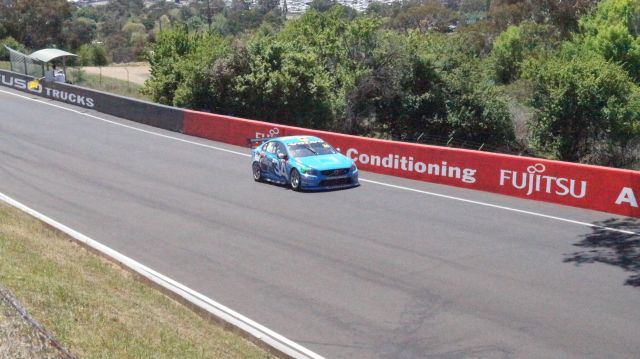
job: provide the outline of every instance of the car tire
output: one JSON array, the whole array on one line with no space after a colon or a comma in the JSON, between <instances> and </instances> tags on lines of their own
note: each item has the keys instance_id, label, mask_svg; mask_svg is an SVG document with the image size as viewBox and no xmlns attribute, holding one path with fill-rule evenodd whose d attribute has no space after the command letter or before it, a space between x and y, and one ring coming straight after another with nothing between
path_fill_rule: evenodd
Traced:
<instances>
[{"instance_id":1,"label":"car tire","mask_svg":"<svg viewBox=\"0 0 640 359\"><path fill-rule=\"evenodd\" d=\"M289 183L292 190L297 191L301 191L301 179L300 174L295 168L291 171L290 175L290 179Z\"/></svg>"},{"instance_id":2,"label":"car tire","mask_svg":"<svg viewBox=\"0 0 640 359\"><path fill-rule=\"evenodd\" d=\"M261 168L260 169L260 164L257 162L253 162L252 167L252 169L254 181L258 182L262 181L263 178Z\"/></svg>"}]
</instances>

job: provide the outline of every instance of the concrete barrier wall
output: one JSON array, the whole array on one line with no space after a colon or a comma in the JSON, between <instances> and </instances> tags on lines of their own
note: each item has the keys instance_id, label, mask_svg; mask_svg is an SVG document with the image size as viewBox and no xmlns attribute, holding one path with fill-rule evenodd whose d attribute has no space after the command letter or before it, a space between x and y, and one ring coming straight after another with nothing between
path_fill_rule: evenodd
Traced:
<instances>
[{"instance_id":1,"label":"concrete barrier wall","mask_svg":"<svg viewBox=\"0 0 640 359\"><path fill-rule=\"evenodd\" d=\"M4 70L0 70L0 84L9 87L34 95L72 104L141 123L177 132L182 132L183 122L183 109L160 105L80 87L67 84L40 81L40 86L33 90L28 90L27 83L34 78Z\"/></svg>"},{"instance_id":2,"label":"concrete barrier wall","mask_svg":"<svg viewBox=\"0 0 640 359\"><path fill-rule=\"evenodd\" d=\"M185 110L184 133L236 145L246 145L247 138L270 137L307 134L319 136L331 143L356 162L361 169L378 173L531 199L614 213L634 217L640 217L638 202L640 198L640 172L533 158L382 140L318 131L244 119Z\"/></svg>"},{"instance_id":3,"label":"concrete barrier wall","mask_svg":"<svg viewBox=\"0 0 640 359\"><path fill-rule=\"evenodd\" d=\"M378 173L478 190L602 211L640 218L640 172L532 158L374 139L327 132L180 109L127 98L70 85L44 82L36 90L28 90L27 82L32 78L0 69L0 84L35 95L72 104L138 122L165 129L245 147L249 138L309 134L324 138L356 162L361 169Z\"/></svg>"}]
</instances>

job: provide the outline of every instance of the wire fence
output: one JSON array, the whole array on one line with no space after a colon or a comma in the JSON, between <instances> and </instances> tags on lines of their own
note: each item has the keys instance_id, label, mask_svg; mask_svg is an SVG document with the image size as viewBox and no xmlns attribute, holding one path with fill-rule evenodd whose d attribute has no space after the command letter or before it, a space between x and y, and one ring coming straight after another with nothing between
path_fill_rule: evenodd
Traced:
<instances>
[{"instance_id":1,"label":"wire fence","mask_svg":"<svg viewBox=\"0 0 640 359\"><path fill-rule=\"evenodd\" d=\"M38 60L36 60L16 50L10 48L5 45L5 48L9 51L10 57L10 61L11 71L31 76L38 78L44 77L44 63Z\"/></svg>"},{"instance_id":2,"label":"wire fence","mask_svg":"<svg viewBox=\"0 0 640 359\"><path fill-rule=\"evenodd\" d=\"M508 145L496 146L480 142L457 138L453 135L449 136L443 136L431 135L423 132L410 135L406 133L403 133L398 136L395 136L394 140L439 146L473 150L518 155L532 155L523 146L513 145Z\"/></svg>"}]
</instances>

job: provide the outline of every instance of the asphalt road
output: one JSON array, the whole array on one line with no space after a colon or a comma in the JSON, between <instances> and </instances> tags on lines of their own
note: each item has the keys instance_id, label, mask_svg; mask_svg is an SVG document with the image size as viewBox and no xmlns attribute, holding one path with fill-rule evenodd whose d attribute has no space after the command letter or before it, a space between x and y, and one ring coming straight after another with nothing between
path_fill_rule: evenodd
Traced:
<instances>
[{"instance_id":1,"label":"asphalt road","mask_svg":"<svg viewBox=\"0 0 640 359\"><path fill-rule=\"evenodd\" d=\"M360 188L322 193L299 193L274 185L253 182L247 149L181 135L94 113L111 123L8 94L4 86L0 90L0 191L60 222L196 290L328 358L636 358L640 356L640 287L624 284L638 276L640 244L628 241L630 236L555 219L483 205L487 203L568 219L640 231L639 222L608 214L361 172L362 179L478 201L474 203L363 181ZM117 125L119 124L189 141L185 142Z\"/></svg>"}]
</instances>

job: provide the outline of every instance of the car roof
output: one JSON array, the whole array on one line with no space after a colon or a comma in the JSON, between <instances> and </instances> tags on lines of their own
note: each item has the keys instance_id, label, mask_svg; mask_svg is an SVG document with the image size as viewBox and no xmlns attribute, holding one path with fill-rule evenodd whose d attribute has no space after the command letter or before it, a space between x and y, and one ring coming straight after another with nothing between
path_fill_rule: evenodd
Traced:
<instances>
[{"instance_id":1,"label":"car roof","mask_svg":"<svg viewBox=\"0 0 640 359\"><path fill-rule=\"evenodd\" d=\"M309 136L306 135L302 136L288 136L276 138L273 140L276 140L288 145L289 144L303 142L324 142L323 140L315 136Z\"/></svg>"}]
</instances>

